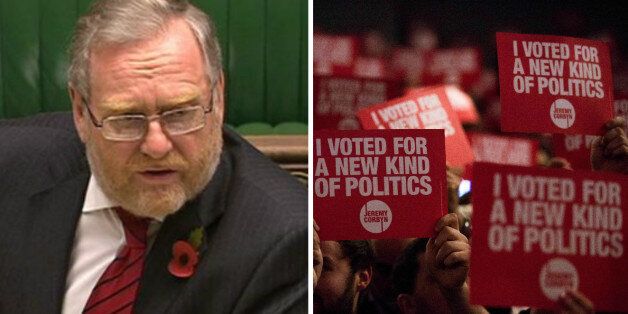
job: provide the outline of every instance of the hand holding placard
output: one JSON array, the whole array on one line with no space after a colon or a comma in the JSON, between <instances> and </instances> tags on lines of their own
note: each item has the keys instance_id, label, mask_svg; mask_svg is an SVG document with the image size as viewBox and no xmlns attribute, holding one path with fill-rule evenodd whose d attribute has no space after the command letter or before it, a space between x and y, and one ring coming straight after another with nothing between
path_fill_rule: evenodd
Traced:
<instances>
[{"instance_id":1,"label":"hand holding placard","mask_svg":"<svg viewBox=\"0 0 628 314\"><path fill-rule=\"evenodd\" d=\"M427 244L426 251L426 262L429 271L441 288L447 290L458 289L462 287L466 280L469 269L470 247L468 240L459 230L458 219L455 213L450 213L438 220L435 229L436 230L435 237L430 239Z\"/></svg>"},{"instance_id":2,"label":"hand holding placard","mask_svg":"<svg viewBox=\"0 0 628 314\"><path fill-rule=\"evenodd\" d=\"M605 125L606 133L600 138L598 138L593 142L591 152L591 164L593 170L600 170L628 174L628 138L624 131L626 122L623 117L616 117L612 120L608 121Z\"/></svg>"},{"instance_id":3,"label":"hand holding placard","mask_svg":"<svg viewBox=\"0 0 628 314\"><path fill-rule=\"evenodd\" d=\"M466 283L469 270L471 249L468 239L459 230L459 222L456 213L450 213L440 218L436 224L434 237L430 238L426 246L425 257L425 265L429 274L435 281L446 300L449 310L454 313L488 313L482 306L471 306L469 299L469 289Z\"/></svg>"}]
</instances>

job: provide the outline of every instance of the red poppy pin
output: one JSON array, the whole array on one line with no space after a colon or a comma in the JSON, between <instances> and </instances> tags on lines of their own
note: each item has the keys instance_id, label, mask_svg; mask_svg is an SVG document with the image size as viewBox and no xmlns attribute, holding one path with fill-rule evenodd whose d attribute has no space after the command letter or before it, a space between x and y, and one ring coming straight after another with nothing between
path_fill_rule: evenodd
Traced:
<instances>
[{"instance_id":1,"label":"red poppy pin","mask_svg":"<svg viewBox=\"0 0 628 314\"><path fill-rule=\"evenodd\" d=\"M195 229L191 232L187 241L185 240L176 241L173 245L172 252L173 257L168 265L168 270L173 276L181 278L188 278L194 274L196 266L198 262L198 251L203 240L203 228L200 227Z\"/></svg>"}]
</instances>

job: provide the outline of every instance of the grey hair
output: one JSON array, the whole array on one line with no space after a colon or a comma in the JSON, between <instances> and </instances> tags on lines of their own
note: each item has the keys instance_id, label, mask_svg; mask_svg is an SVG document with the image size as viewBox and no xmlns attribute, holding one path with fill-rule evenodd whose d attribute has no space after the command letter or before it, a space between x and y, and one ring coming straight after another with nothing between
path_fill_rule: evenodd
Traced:
<instances>
[{"instance_id":1,"label":"grey hair","mask_svg":"<svg viewBox=\"0 0 628 314\"><path fill-rule=\"evenodd\" d=\"M77 23L69 50L70 58L68 77L70 85L76 89L83 98L89 99L90 84L89 79L89 62L90 50L109 44L122 44L149 39L158 33L165 30L169 21L174 18L182 18L186 21L193 32L201 48L205 63L206 72L211 86L215 85L222 75L222 64L220 48L216 34L215 26L209 16L185 0L100 0L93 3L88 13L80 18Z\"/></svg>"}]
</instances>

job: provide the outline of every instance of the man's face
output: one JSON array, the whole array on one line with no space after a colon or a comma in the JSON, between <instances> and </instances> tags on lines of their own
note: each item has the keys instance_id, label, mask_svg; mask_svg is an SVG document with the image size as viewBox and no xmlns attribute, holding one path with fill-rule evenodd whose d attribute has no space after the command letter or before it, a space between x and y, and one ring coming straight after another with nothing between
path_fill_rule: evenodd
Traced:
<instances>
[{"instance_id":1,"label":"man's face","mask_svg":"<svg viewBox=\"0 0 628 314\"><path fill-rule=\"evenodd\" d=\"M314 313L352 313L354 301L357 293L356 280L355 275L352 271L350 265L350 260L344 256L341 246L337 241L321 241L321 249L323 257L323 270L314 291Z\"/></svg>"},{"instance_id":2,"label":"man's face","mask_svg":"<svg viewBox=\"0 0 628 314\"><path fill-rule=\"evenodd\" d=\"M223 106L223 84L220 78L215 79L220 82L212 90L205 73L205 66L200 47L188 25L183 20L175 19L170 22L166 30L147 40L124 44L113 44L92 48L90 56L90 93L89 106L98 121L113 115L132 114L154 115L169 110L197 105L208 107L213 96L213 111L206 115L205 127L187 134L172 136L163 129L158 119L150 122L144 137L139 140L130 142L112 141L104 138L102 134L91 122L76 92L71 90L76 127L86 147L91 169L107 196L120 203L122 207L139 216L162 217L175 211L201 191L209 181L218 163L222 145L221 129Z\"/></svg>"}]
</instances>

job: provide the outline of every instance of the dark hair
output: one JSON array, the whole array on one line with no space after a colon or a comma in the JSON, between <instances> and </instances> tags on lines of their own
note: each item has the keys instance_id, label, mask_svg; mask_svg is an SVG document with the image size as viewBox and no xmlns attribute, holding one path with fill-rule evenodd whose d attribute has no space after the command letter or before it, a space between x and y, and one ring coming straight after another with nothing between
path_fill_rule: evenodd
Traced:
<instances>
[{"instance_id":1,"label":"dark hair","mask_svg":"<svg viewBox=\"0 0 628 314\"><path fill-rule=\"evenodd\" d=\"M427 243L429 239L427 238L419 238L414 240L406 246L402 253L397 260L393 268L393 276L392 274L393 285L396 295L402 294L411 294L415 289L417 275L420 270L419 265L418 255L425 252Z\"/></svg>"},{"instance_id":2,"label":"dark hair","mask_svg":"<svg viewBox=\"0 0 628 314\"><path fill-rule=\"evenodd\" d=\"M372 265L374 258L374 251L372 246L370 242L366 240L345 240L337 242L341 245L343 255L347 258L349 258L351 268L353 274L360 270L365 269Z\"/></svg>"}]
</instances>

